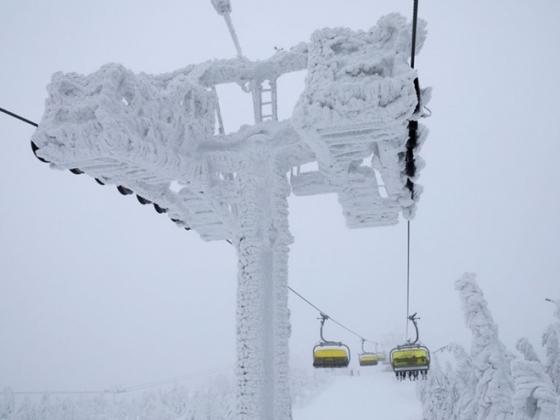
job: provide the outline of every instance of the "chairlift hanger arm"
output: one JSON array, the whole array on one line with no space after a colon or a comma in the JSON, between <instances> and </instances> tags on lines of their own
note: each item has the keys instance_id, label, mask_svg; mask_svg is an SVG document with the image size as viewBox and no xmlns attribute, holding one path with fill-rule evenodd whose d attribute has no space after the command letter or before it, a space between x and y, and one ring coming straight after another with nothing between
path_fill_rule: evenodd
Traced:
<instances>
[{"instance_id":1,"label":"chairlift hanger arm","mask_svg":"<svg viewBox=\"0 0 560 420\"><path fill-rule=\"evenodd\" d=\"M419 340L419 329L417 324L417 320L420 319L417 317L417 313L413 313L415 314L410 315L408 319L413 323L415 330L415 339L414 341L410 341L410 344L417 344Z\"/></svg>"},{"instance_id":2,"label":"chairlift hanger arm","mask_svg":"<svg viewBox=\"0 0 560 420\"><path fill-rule=\"evenodd\" d=\"M329 319L329 316L323 313L321 313L320 316L320 324L321 322L320 329L320 335L321 343L336 343L334 342L329 340L325 340L323 331L325 322Z\"/></svg>"}]
</instances>

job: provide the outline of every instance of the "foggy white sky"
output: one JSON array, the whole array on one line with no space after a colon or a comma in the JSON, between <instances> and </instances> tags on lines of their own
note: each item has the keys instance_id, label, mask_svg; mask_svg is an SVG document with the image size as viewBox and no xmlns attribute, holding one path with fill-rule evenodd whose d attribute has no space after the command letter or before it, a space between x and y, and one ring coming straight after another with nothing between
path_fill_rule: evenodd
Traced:
<instances>
[{"instance_id":1,"label":"foggy white sky","mask_svg":"<svg viewBox=\"0 0 560 420\"><path fill-rule=\"evenodd\" d=\"M108 187L100 187L89 178L51 170L36 160L28 147L33 128L0 115L0 196L0 388L8 385L16 389L96 389L118 384L133 384L180 375L229 369L234 360L236 255L226 242L204 243L196 234L178 229L165 217ZM552 309L542 301L545 296L560 297L560 249L558 245L560 204L557 152L560 140L558 67L560 3L554 0L420 1L420 15L428 21L429 37L417 60L422 86L434 86L430 135L421 153L427 164L420 177L425 190L413 228L413 309L420 312L423 341L433 348L468 338L452 282L464 271L476 271L504 339L510 345L522 335L538 344L541 332L551 318ZM39 121L51 73L58 71L92 72L106 62L119 62L135 71L161 73L213 58L231 57L235 54L225 27L207 0L48 1L4 0L0 17L0 104ZM347 230L335 195L290 199L290 224L296 240L290 254L290 284L340 320L373 339L388 334L404 334L405 225L357 231ZM313 30L327 25L367 29L384 13L397 11L410 16L411 0L282 0L233 0L233 18L247 57L262 58L272 55L274 46L287 47L308 39ZM319 335L316 314L291 295L292 325L291 355L297 363L310 363L311 347ZM251 102L234 87L220 88L228 130L251 121ZM280 113L287 119L303 85L303 73L280 79ZM325 335L345 340L358 352L359 341L333 326Z\"/></svg>"}]
</instances>

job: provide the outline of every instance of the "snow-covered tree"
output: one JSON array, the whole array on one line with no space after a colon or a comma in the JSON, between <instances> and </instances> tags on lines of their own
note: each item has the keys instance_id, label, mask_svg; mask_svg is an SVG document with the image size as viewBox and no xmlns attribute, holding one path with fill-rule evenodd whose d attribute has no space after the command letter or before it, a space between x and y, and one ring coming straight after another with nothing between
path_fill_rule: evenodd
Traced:
<instances>
[{"instance_id":1,"label":"snow-covered tree","mask_svg":"<svg viewBox=\"0 0 560 420\"><path fill-rule=\"evenodd\" d=\"M431 420L473 420L475 411L473 402L474 388L475 384L471 358L460 344L451 343L435 352L429 376L425 384L421 385L420 394L424 409L424 418Z\"/></svg>"},{"instance_id":2,"label":"snow-covered tree","mask_svg":"<svg viewBox=\"0 0 560 420\"><path fill-rule=\"evenodd\" d=\"M515 393L513 398L515 413L514 420L557 420L560 414L557 410L558 398L554 390L554 386L551 379L546 373L533 347L527 339L522 339L518 341L516 348L524 355L524 360L514 360L512 364L512 371L515 388Z\"/></svg>"},{"instance_id":3,"label":"snow-covered tree","mask_svg":"<svg viewBox=\"0 0 560 420\"><path fill-rule=\"evenodd\" d=\"M430 374L425 384L420 387L420 398L423 404L423 411L424 419L435 420L458 420L453 414L453 410L457 400L456 385L457 379L453 370L449 364L443 369L438 357L431 363Z\"/></svg>"},{"instance_id":4,"label":"snow-covered tree","mask_svg":"<svg viewBox=\"0 0 560 420\"><path fill-rule=\"evenodd\" d=\"M516 349L521 353L526 361L541 362L532 344L526 338L522 338L518 340L516 345Z\"/></svg>"},{"instance_id":5,"label":"snow-covered tree","mask_svg":"<svg viewBox=\"0 0 560 420\"><path fill-rule=\"evenodd\" d=\"M513 414L512 398L513 392L513 382L511 376L511 369L506 349L500 340L498 334L498 328L493 319L483 294L477 283L475 274L466 272L456 283L456 288L460 294L467 325L473 334L471 353L475 385L473 402L476 420L503 420L510 419Z\"/></svg>"},{"instance_id":6,"label":"snow-covered tree","mask_svg":"<svg viewBox=\"0 0 560 420\"><path fill-rule=\"evenodd\" d=\"M294 407L300 407L304 406L332 384L334 378L330 372L326 372L323 370L306 367L301 366L296 369L292 368L290 373L291 379L290 385L292 402Z\"/></svg>"},{"instance_id":7,"label":"snow-covered tree","mask_svg":"<svg viewBox=\"0 0 560 420\"><path fill-rule=\"evenodd\" d=\"M47 395L36 397L15 398L12 391L0 392L0 420L232 420L236 420L235 381L228 375L218 375L209 378L195 388L175 383L165 387L143 390L116 390L96 395L64 396ZM324 389L332 378L324 372L311 371L307 369L293 369L290 380L294 385L292 397L302 405Z\"/></svg>"},{"instance_id":8,"label":"snow-covered tree","mask_svg":"<svg viewBox=\"0 0 560 420\"><path fill-rule=\"evenodd\" d=\"M492 317L474 274L466 274L456 282L456 288L460 293L467 325L472 332L472 346L470 355L459 345L451 344L434 352L431 373L427 382L421 385L420 394L424 409L424 420L509 420L560 420L560 314L560 300L548 300L556 305L555 317L559 320L547 328L542 339L546 357L542 362L537 352L528 340L523 338L518 341L516 347L522 358L509 353L499 339L497 327ZM454 360L449 362L448 355L454 356Z\"/></svg>"},{"instance_id":9,"label":"snow-covered tree","mask_svg":"<svg viewBox=\"0 0 560 420\"><path fill-rule=\"evenodd\" d=\"M473 419L476 411L474 404L474 385L475 381L472 358L467 353L463 346L456 344L451 344L447 346L452 353L456 361L457 394L458 396L454 409L454 415L459 420L468 420Z\"/></svg>"},{"instance_id":10,"label":"snow-covered tree","mask_svg":"<svg viewBox=\"0 0 560 420\"><path fill-rule=\"evenodd\" d=\"M5 388L3 392L0 395L0 420L6 420L10 419L15 410L15 400L13 392L10 388Z\"/></svg>"},{"instance_id":11,"label":"snow-covered tree","mask_svg":"<svg viewBox=\"0 0 560 420\"><path fill-rule=\"evenodd\" d=\"M558 320L548 327L543 336L543 344L546 354L545 365L545 369L552 381L554 385L556 393L560 393L560 299L551 302L555 304L556 308L554 315Z\"/></svg>"}]
</instances>

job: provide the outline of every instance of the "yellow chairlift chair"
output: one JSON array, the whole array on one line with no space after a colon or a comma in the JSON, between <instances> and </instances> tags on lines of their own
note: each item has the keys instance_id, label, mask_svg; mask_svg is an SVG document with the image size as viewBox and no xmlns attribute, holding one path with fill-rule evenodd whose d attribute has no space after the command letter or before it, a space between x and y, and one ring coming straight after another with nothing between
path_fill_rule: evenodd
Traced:
<instances>
[{"instance_id":1,"label":"yellow chairlift chair","mask_svg":"<svg viewBox=\"0 0 560 420\"><path fill-rule=\"evenodd\" d=\"M362 352L359 356L359 365L362 366L373 366L377 365L380 360L379 359L379 353L376 351L377 352L367 352L364 347L365 347L365 343L366 339L362 338ZM376 345L376 350L377 350L377 343Z\"/></svg>"},{"instance_id":2,"label":"yellow chairlift chair","mask_svg":"<svg viewBox=\"0 0 560 420\"><path fill-rule=\"evenodd\" d=\"M340 342L329 341L324 339L323 332L324 323L329 318L326 314L321 314L320 322L321 320L320 335L321 340L313 349L313 367L318 368L339 368L348 367L350 360L350 350L348 346Z\"/></svg>"},{"instance_id":3,"label":"yellow chairlift chair","mask_svg":"<svg viewBox=\"0 0 560 420\"><path fill-rule=\"evenodd\" d=\"M415 327L416 335L415 341L410 341L391 350L390 357L391 366L397 378L401 380L408 378L414 381L420 377L426 380L430 365L430 353L427 347L419 344L419 333L417 323L416 313L408 317Z\"/></svg>"}]
</instances>

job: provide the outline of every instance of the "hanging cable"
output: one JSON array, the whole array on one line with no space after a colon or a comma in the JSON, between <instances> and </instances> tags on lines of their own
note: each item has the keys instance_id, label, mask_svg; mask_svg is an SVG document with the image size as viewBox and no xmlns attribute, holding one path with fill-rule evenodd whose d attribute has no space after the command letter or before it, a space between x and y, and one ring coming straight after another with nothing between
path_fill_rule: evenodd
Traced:
<instances>
[{"instance_id":1,"label":"hanging cable","mask_svg":"<svg viewBox=\"0 0 560 420\"><path fill-rule=\"evenodd\" d=\"M414 0L413 9L412 27L411 60L411 68L415 69L415 60L416 44L417 32L418 10L418 6L419 0Z\"/></svg>"},{"instance_id":2,"label":"hanging cable","mask_svg":"<svg viewBox=\"0 0 560 420\"><path fill-rule=\"evenodd\" d=\"M24 122L37 128L38 126L38 124L30 120L8 110L0 107L0 112L1 112L19 120Z\"/></svg>"},{"instance_id":3,"label":"hanging cable","mask_svg":"<svg viewBox=\"0 0 560 420\"><path fill-rule=\"evenodd\" d=\"M408 322L410 315L410 249L411 227L411 223L409 219L407 222L407 271L406 294L406 339L408 339L409 330L409 326Z\"/></svg>"},{"instance_id":4,"label":"hanging cable","mask_svg":"<svg viewBox=\"0 0 560 420\"><path fill-rule=\"evenodd\" d=\"M294 294L317 311L318 311L321 316L325 316L331 321L340 327L344 329L362 340L375 344L376 342L368 339L363 336L335 319L328 315L318 307L306 298L289 286L288 285L288 290Z\"/></svg>"},{"instance_id":5,"label":"hanging cable","mask_svg":"<svg viewBox=\"0 0 560 420\"><path fill-rule=\"evenodd\" d=\"M412 200L414 198L414 184L409 178L416 176L416 168L414 158L414 149L417 145L417 138L418 122L415 120L411 120L408 127L409 133L409 138L407 142L406 161L406 172L409 177L406 185L410 192ZM407 246L406 297L406 319L405 336L408 340L409 330L410 306L410 272L411 222L409 218L407 221ZM413 7L412 28L411 51L410 65L413 70L415 67L415 61L417 34L418 18L418 8L419 0L413 0ZM418 102L414 113L419 113L421 107L420 88L418 78L415 77L414 84Z\"/></svg>"},{"instance_id":6,"label":"hanging cable","mask_svg":"<svg viewBox=\"0 0 560 420\"><path fill-rule=\"evenodd\" d=\"M320 313L323 314L324 312L319 308L299 293L289 286L288 285L288 289L297 296Z\"/></svg>"}]
</instances>

